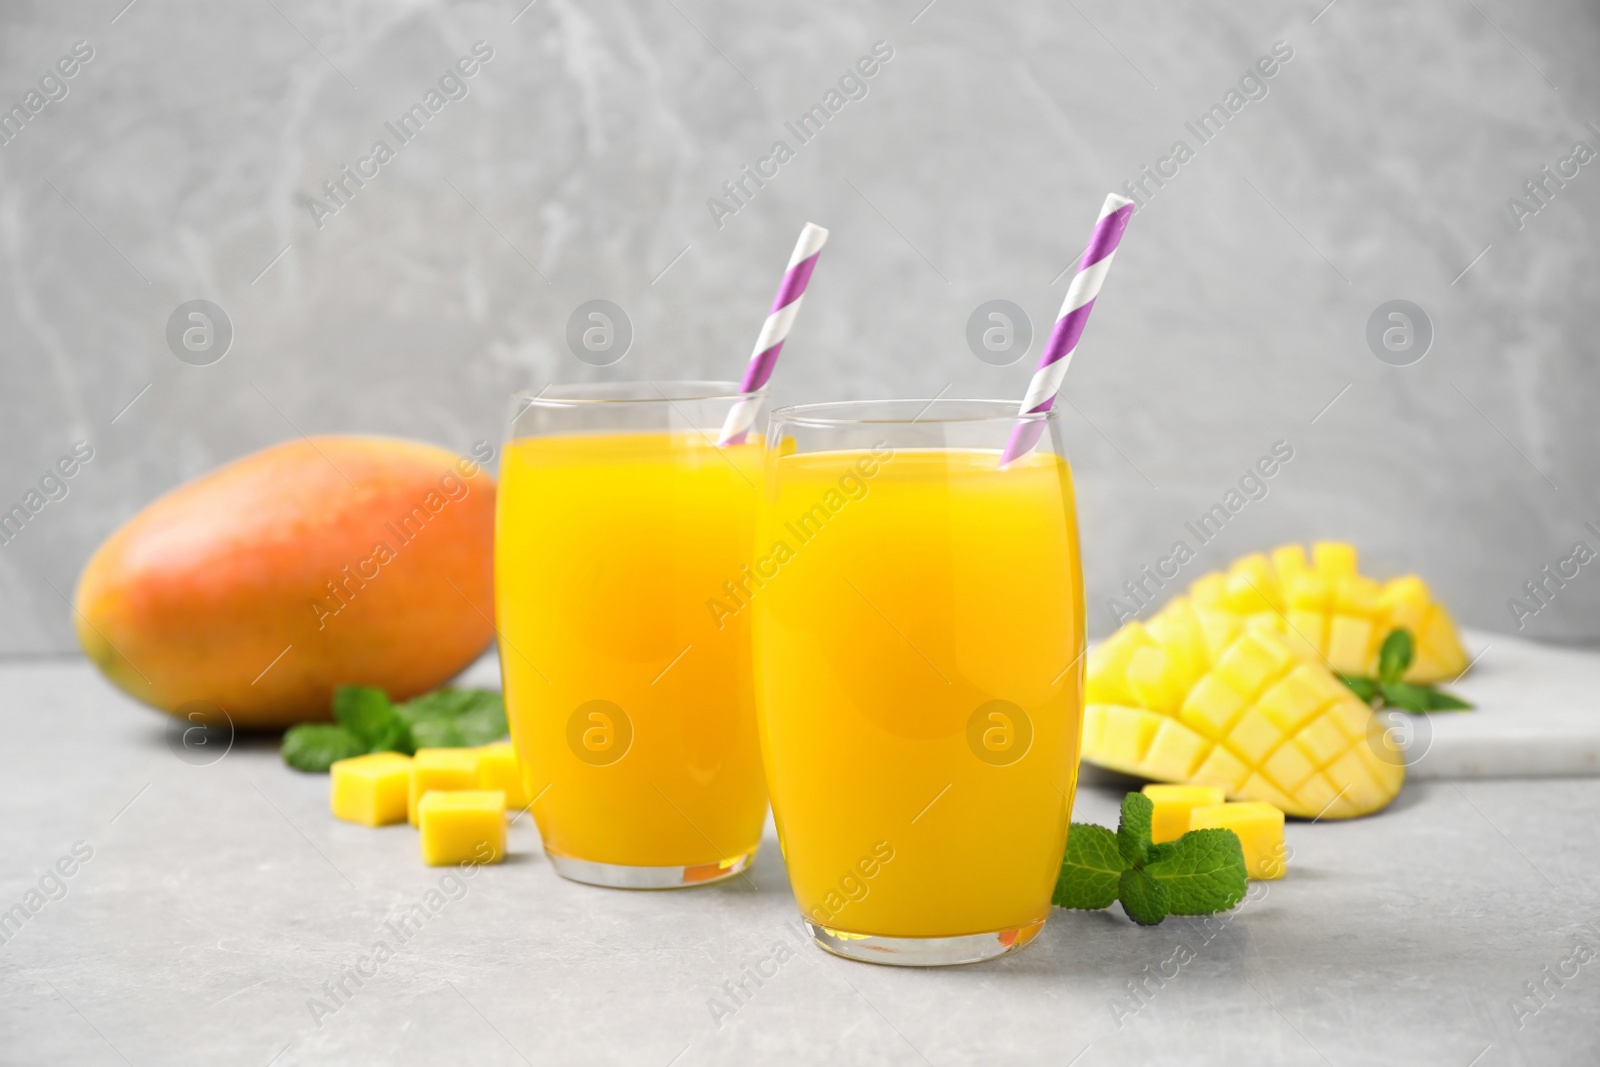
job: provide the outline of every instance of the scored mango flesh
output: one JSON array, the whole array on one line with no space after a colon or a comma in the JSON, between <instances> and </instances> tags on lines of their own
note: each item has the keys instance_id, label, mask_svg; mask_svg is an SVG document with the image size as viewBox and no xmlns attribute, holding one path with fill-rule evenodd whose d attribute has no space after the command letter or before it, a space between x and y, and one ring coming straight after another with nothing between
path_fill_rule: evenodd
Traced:
<instances>
[{"instance_id":1,"label":"scored mango flesh","mask_svg":"<svg viewBox=\"0 0 1600 1067\"><path fill-rule=\"evenodd\" d=\"M1454 680L1468 667L1468 659L1451 616L1433 597L1422 579L1412 574L1381 583L1358 572L1356 548L1346 543L1324 542L1313 545L1310 560L1300 544L1284 545L1267 554L1258 553L1238 559L1226 572L1213 572L1197 579L1188 592L1195 607L1226 610L1276 628L1292 640L1308 644L1334 671L1348 675L1376 676L1379 651L1388 634L1401 626L1412 632L1414 657L1403 680L1423 684Z\"/></svg>"},{"instance_id":2,"label":"scored mango flesh","mask_svg":"<svg viewBox=\"0 0 1600 1067\"><path fill-rule=\"evenodd\" d=\"M1103 767L1157 781L1217 786L1231 799L1268 802L1286 813L1304 817L1349 818L1380 810L1398 793L1405 774L1400 761L1382 758L1369 739L1373 712L1302 644L1293 643L1268 619L1200 606L1180 596L1145 623L1131 621L1095 650L1088 662L1082 757Z\"/></svg>"}]
</instances>

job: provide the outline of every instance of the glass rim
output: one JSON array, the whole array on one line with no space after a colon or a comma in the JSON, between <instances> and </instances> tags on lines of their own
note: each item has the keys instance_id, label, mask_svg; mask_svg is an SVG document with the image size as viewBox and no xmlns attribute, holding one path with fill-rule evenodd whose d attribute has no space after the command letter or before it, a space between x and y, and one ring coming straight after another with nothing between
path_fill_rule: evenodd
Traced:
<instances>
[{"instance_id":1,"label":"glass rim","mask_svg":"<svg viewBox=\"0 0 1600 1067\"><path fill-rule=\"evenodd\" d=\"M861 425L879 425L1017 423L1044 422L1057 416L1055 409L1019 414L1016 401L987 398L934 398L929 400L917 398L835 401L783 406L775 409L769 414L769 428L780 424L830 427ZM993 413L928 415L937 405L966 405L978 409L989 408ZM872 417L853 413L874 408L884 409L905 406L910 417L891 415Z\"/></svg>"},{"instance_id":2,"label":"glass rim","mask_svg":"<svg viewBox=\"0 0 1600 1067\"><path fill-rule=\"evenodd\" d=\"M622 381L552 384L539 391L523 390L512 395L519 415L534 407L557 408L578 408L702 401L735 401L745 396L765 397L765 388L747 394L740 390L740 383L730 380L628 380Z\"/></svg>"}]
</instances>

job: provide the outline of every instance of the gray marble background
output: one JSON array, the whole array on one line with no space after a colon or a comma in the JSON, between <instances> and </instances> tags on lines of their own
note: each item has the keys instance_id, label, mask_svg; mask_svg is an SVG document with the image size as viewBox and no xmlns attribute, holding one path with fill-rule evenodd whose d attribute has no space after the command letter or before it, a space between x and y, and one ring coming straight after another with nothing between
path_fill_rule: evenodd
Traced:
<instances>
[{"instance_id":1,"label":"gray marble background","mask_svg":"<svg viewBox=\"0 0 1600 1067\"><path fill-rule=\"evenodd\" d=\"M0 104L19 103L80 40L94 55L0 150L0 507L10 508L79 440L95 455L0 553L0 651L25 655L73 648L65 598L94 545L159 493L220 463L302 432L403 433L458 447L499 436L511 391L561 380L738 375L800 224L814 219L833 233L773 387L783 401L947 394L1021 398L1034 356L1001 368L976 359L964 337L969 314L986 299L1011 299L1046 331L1100 200L1185 139L1195 153L1135 217L1066 386L1094 630L1111 628L1106 601L1281 439L1295 457L1185 572L1187 576L1284 539L1339 536L1359 542L1374 573L1420 570L1469 625L1515 630L1508 599L1600 526L1596 254L1600 161L1586 165L1519 226L1507 201L1583 141L1600 150L1600 15L1592 3L1467 0L1166 4L1109 0L766 4L720 0L552 0L458 3L435 0L38 1L0 8ZM494 56L339 212L316 219L306 201L371 145L480 39ZM601 370L576 360L563 339L572 309L598 297L625 307L637 336L625 360ZM1522 632L1558 640L1600 639L1600 561L1559 590ZM205 367L179 361L165 341L169 316L192 298L220 304L235 330L227 356ZM1392 367L1368 349L1367 319L1392 298L1421 305L1436 335L1420 363ZM894 56L806 145L785 129L881 40ZM1294 54L1209 144L1186 129L1280 40ZM720 227L706 202L782 138L795 158Z\"/></svg>"}]
</instances>

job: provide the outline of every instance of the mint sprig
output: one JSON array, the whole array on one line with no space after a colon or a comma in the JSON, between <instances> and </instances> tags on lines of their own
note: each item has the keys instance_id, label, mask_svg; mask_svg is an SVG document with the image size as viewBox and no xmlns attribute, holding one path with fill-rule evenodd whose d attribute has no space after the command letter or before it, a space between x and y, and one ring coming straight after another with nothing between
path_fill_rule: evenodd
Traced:
<instances>
[{"instance_id":1,"label":"mint sprig","mask_svg":"<svg viewBox=\"0 0 1600 1067\"><path fill-rule=\"evenodd\" d=\"M327 772L333 762L365 754L370 750L344 727L330 724L312 723L294 726L284 734L281 750L284 761L295 769L311 772Z\"/></svg>"},{"instance_id":2,"label":"mint sprig","mask_svg":"<svg viewBox=\"0 0 1600 1067\"><path fill-rule=\"evenodd\" d=\"M1120 900L1126 914L1139 926L1157 925L1168 915L1202 915L1230 909L1242 901L1248 885L1241 844L1234 831L1223 829L1191 830L1175 841L1155 845L1150 838L1154 804L1141 793L1129 793L1124 798L1117 832L1095 824L1073 823L1069 830L1062 867L1051 901L1059 907L1099 911Z\"/></svg>"},{"instance_id":3,"label":"mint sprig","mask_svg":"<svg viewBox=\"0 0 1600 1067\"><path fill-rule=\"evenodd\" d=\"M494 691L446 688L435 691L398 706L395 713L406 723L415 748L434 747L470 747L490 743L505 736L508 729L503 697Z\"/></svg>"},{"instance_id":4,"label":"mint sprig","mask_svg":"<svg viewBox=\"0 0 1600 1067\"><path fill-rule=\"evenodd\" d=\"M1128 793L1122 804L1117 836L1118 851L1130 866L1141 866L1147 861L1152 844L1153 802L1141 793Z\"/></svg>"},{"instance_id":5,"label":"mint sprig","mask_svg":"<svg viewBox=\"0 0 1600 1067\"><path fill-rule=\"evenodd\" d=\"M1116 834L1102 825L1072 823L1067 837L1066 852L1051 902L1061 907L1096 910L1110 907L1119 897L1119 878L1129 865L1119 852Z\"/></svg>"},{"instance_id":6,"label":"mint sprig","mask_svg":"<svg viewBox=\"0 0 1600 1067\"><path fill-rule=\"evenodd\" d=\"M1171 915L1203 915L1230 908L1244 897L1247 879L1241 844L1235 831L1221 828L1189 830L1172 845L1172 850L1154 858L1143 868L1151 878L1166 889L1168 896L1166 910ZM1159 845L1156 850L1166 849L1168 845Z\"/></svg>"},{"instance_id":7,"label":"mint sprig","mask_svg":"<svg viewBox=\"0 0 1600 1067\"><path fill-rule=\"evenodd\" d=\"M1365 702L1376 708L1393 707L1415 714L1423 714L1434 711L1472 709L1471 703L1429 685L1403 682L1401 678L1412 663L1414 652L1414 641L1408 628L1400 627L1390 632L1380 649L1378 677L1339 675L1341 681Z\"/></svg>"},{"instance_id":8,"label":"mint sprig","mask_svg":"<svg viewBox=\"0 0 1600 1067\"><path fill-rule=\"evenodd\" d=\"M362 754L393 751L408 754L425 747L471 747L491 743L509 732L501 694L486 690L444 688L396 705L381 688L362 686L340 686L333 692L332 707L336 724L303 724L290 728L283 737L282 754L286 764L298 770L315 773L327 772L333 762Z\"/></svg>"},{"instance_id":9,"label":"mint sprig","mask_svg":"<svg viewBox=\"0 0 1600 1067\"><path fill-rule=\"evenodd\" d=\"M390 751L402 749L406 743L406 724L399 716L383 690L366 686L340 686L333 694L332 704L335 721L365 746L367 751Z\"/></svg>"},{"instance_id":10,"label":"mint sprig","mask_svg":"<svg viewBox=\"0 0 1600 1067\"><path fill-rule=\"evenodd\" d=\"M1141 867L1133 867L1123 872L1119 880L1119 899L1126 914L1137 924L1143 926L1156 926L1167 916L1170 897L1165 887Z\"/></svg>"}]
</instances>

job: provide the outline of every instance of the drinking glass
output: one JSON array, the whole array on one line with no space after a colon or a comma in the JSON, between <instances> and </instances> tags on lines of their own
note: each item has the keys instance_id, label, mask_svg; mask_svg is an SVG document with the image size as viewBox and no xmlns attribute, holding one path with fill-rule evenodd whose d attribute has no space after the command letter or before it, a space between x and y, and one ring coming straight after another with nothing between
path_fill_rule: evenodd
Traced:
<instances>
[{"instance_id":1,"label":"drinking glass","mask_svg":"<svg viewBox=\"0 0 1600 1067\"><path fill-rule=\"evenodd\" d=\"M1082 704L1084 613L1073 485L1054 411L1025 417L1043 431L1037 449L1001 469L1000 452L1018 420L1015 403L971 400L830 403L781 408L770 419L752 573L757 708L768 788L793 891L818 946L841 956L883 964L928 965L974 962L1021 947L1040 932L1059 871L1076 783Z\"/></svg>"},{"instance_id":2,"label":"drinking glass","mask_svg":"<svg viewBox=\"0 0 1600 1067\"><path fill-rule=\"evenodd\" d=\"M511 730L546 853L557 872L576 881L622 888L669 888L729 878L750 864L759 842L766 802L753 707L748 610L730 602L748 572L762 462L761 422L744 443L718 448L718 430L740 393L731 381L568 385L520 397L501 461L495 537L495 580L500 659Z\"/></svg>"}]
</instances>

